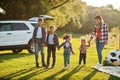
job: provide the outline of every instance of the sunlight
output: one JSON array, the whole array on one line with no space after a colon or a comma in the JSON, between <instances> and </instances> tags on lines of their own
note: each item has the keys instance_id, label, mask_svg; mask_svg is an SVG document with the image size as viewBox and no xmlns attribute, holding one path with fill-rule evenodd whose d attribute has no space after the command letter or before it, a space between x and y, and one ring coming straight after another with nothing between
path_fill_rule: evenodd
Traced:
<instances>
[{"instance_id":1,"label":"sunlight","mask_svg":"<svg viewBox=\"0 0 120 80\"><path fill-rule=\"evenodd\" d=\"M81 0L87 3L88 5L97 6L95 7L105 6L109 4L114 5L112 6L116 9L120 9L120 0Z\"/></svg>"}]
</instances>

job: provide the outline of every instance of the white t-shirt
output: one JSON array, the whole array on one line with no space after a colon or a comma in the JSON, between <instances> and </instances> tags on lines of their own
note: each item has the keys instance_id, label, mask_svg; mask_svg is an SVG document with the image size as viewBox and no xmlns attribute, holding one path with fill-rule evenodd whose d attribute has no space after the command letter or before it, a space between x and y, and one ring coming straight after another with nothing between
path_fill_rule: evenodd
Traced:
<instances>
[{"instance_id":1,"label":"white t-shirt","mask_svg":"<svg viewBox=\"0 0 120 80\"><path fill-rule=\"evenodd\" d=\"M48 44L54 44L54 39L53 41L54 35L55 34L49 34L48 40Z\"/></svg>"},{"instance_id":2,"label":"white t-shirt","mask_svg":"<svg viewBox=\"0 0 120 80\"><path fill-rule=\"evenodd\" d=\"M68 48L70 47L70 43L66 43L65 45L67 49Z\"/></svg>"},{"instance_id":3,"label":"white t-shirt","mask_svg":"<svg viewBox=\"0 0 120 80\"><path fill-rule=\"evenodd\" d=\"M38 27L36 38L42 38L42 28L40 27Z\"/></svg>"}]
</instances>

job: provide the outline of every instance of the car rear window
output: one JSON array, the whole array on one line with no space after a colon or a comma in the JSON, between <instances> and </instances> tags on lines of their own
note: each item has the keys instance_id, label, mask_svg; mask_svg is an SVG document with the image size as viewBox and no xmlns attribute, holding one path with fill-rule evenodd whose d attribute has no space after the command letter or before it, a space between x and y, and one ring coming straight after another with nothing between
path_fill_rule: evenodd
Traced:
<instances>
[{"instance_id":1,"label":"car rear window","mask_svg":"<svg viewBox=\"0 0 120 80\"><path fill-rule=\"evenodd\" d=\"M36 23L31 23L32 26L35 27L39 24Z\"/></svg>"},{"instance_id":2,"label":"car rear window","mask_svg":"<svg viewBox=\"0 0 120 80\"><path fill-rule=\"evenodd\" d=\"M29 29L26 24L22 23L12 23L12 30L29 30Z\"/></svg>"}]
</instances>

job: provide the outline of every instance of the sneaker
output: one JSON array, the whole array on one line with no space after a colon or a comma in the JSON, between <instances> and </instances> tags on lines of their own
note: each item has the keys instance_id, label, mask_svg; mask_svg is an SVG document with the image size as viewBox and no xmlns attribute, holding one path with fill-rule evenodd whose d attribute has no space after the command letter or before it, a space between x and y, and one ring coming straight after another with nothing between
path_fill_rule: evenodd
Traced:
<instances>
[{"instance_id":1,"label":"sneaker","mask_svg":"<svg viewBox=\"0 0 120 80\"><path fill-rule=\"evenodd\" d=\"M53 68L54 68L54 66L50 67Z\"/></svg>"},{"instance_id":2,"label":"sneaker","mask_svg":"<svg viewBox=\"0 0 120 80\"><path fill-rule=\"evenodd\" d=\"M100 67L103 65L99 63L95 66Z\"/></svg>"},{"instance_id":3,"label":"sneaker","mask_svg":"<svg viewBox=\"0 0 120 80\"><path fill-rule=\"evenodd\" d=\"M45 64L41 65L44 67L47 67L47 65Z\"/></svg>"},{"instance_id":4,"label":"sneaker","mask_svg":"<svg viewBox=\"0 0 120 80\"><path fill-rule=\"evenodd\" d=\"M39 68L39 66L40 65L36 64L36 68Z\"/></svg>"},{"instance_id":5,"label":"sneaker","mask_svg":"<svg viewBox=\"0 0 120 80\"><path fill-rule=\"evenodd\" d=\"M68 68L70 68L70 65L68 65Z\"/></svg>"},{"instance_id":6,"label":"sneaker","mask_svg":"<svg viewBox=\"0 0 120 80\"><path fill-rule=\"evenodd\" d=\"M68 69L66 68L68 67L64 67L64 70Z\"/></svg>"}]
</instances>

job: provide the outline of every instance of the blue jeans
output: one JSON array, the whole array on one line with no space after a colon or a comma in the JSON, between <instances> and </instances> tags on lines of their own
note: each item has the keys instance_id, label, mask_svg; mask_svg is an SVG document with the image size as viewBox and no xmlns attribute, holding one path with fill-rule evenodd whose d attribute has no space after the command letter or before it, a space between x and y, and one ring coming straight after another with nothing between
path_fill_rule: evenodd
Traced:
<instances>
[{"instance_id":1,"label":"blue jeans","mask_svg":"<svg viewBox=\"0 0 120 80\"><path fill-rule=\"evenodd\" d=\"M35 57L36 65L39 65L38 59L39 55L38 57L39 51L41 51L41 56L42 66L45 66L44 55L44 49L42 45L42 39L36 39L35 48Z\"/></svg>"},{"instance_id":2,"label":"blue jeans","mask_svg":"<svg viewBox=\"0 0 120 80\"><path fill-rule=\"evenodd\" d=\"M103 42L99 42L99 38L96 38L96 48L97 50L99 63L102 64L102 51L104 47L104 43Z\"/></svg>"},{"instance_id":3,"label":"blue jeans","mask_svg":"<svg viewBox=\"0 0 120 80\"><path fill-rule=\"evenodd\" d=\"M68 64L69 66L70 62L70 50L64 50L64 67L68 66L66 65Z\"/></svg>"}]
</instances>

